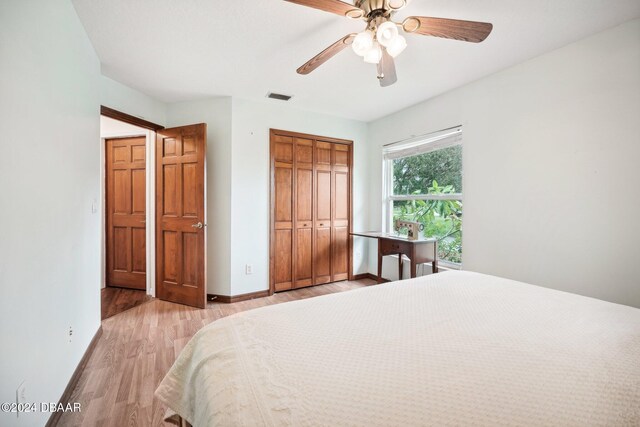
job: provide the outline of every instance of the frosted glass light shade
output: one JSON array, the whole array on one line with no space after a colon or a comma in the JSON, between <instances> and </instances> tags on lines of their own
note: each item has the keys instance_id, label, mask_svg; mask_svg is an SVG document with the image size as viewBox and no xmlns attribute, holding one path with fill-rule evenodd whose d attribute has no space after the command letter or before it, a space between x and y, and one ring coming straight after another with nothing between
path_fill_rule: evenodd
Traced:
<instances>
[{"instance_id":1,"label":"frosted glass light shade","mask_svg":"<svg viewBox=\"0 0 640 427\"><path fill-rule=\"evenodd\" d=\"M364 31L356 35L352 44L352 48L355 53L360 56L364 56L372 47L374 42L373 33L370 31Z\"/></svg>"},{"instance_id":2,"label":"frosted glass light shade","mask_svg":"<svg viewBox=\"0 0 640 427\"><path fill-rule=\"evenodd\" d=\"M394 57L394 58L404 51L407 46L407 41L402 35L398 35L390 45L386 49L390 56Z\"/></svg>"},{"instance_id":3,"label":"frosted glass light shade","mask_svg":"<svg viewBox=\"0 0 640 427\"><path fill-rule=\"evenodd\" d=\"M390 46L393 42L398 36L398 29L395 23L390 21L386 21L379 26L378 27L376 34L377 41L383 46L386 47Z\"/></svg>"},{"instance_id":4,"label":"frosted glass light shade","mask_svg":"<svg viewBox=\"0 0 640 427\"><path fill-rule=\"evenodd\" d=\"M382 57L382 51L378 43L374 43L372 47L368 50L364 56L364 61L368 63L374 64L378 64L380 61Z\"/></svg>"}]
</instances>

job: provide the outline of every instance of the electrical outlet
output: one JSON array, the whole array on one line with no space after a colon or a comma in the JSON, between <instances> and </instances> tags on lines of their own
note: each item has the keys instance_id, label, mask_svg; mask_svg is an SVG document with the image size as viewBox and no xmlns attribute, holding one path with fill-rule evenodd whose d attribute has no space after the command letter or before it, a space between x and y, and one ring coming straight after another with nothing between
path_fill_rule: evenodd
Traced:
<instances>
[{"instance_id":1,"label":"electrical outlet","mask_svg":"<svg viewBox=\"0 0 640 427\"><path fill-rule=\"evenodd\" d=\"M361 260L362 256L362 253L360 251L356 251L355 254L354 258L357 260Z\"/></svg>"},{"instance_id":2,"label":"electrical outlet","mask_svg":"<svg viewBox=\"0 0 640 427\"><path fill-rule=\"evenodd\" d=\"M245 273L246 275L250 275L253 274L253 266L250 264L246 264L245 269Z\"/></svg>"},{"instance_id":3,"label":"electrical outlet","mask_svg":"<svg viewBox=\"0 0 640 427\"><path fill-rule=\"evenodd\" d=\"M69 338L69 342L72 342L73 330L71 326L69 328L68 334Z\"/></svg>"}]
</instances>

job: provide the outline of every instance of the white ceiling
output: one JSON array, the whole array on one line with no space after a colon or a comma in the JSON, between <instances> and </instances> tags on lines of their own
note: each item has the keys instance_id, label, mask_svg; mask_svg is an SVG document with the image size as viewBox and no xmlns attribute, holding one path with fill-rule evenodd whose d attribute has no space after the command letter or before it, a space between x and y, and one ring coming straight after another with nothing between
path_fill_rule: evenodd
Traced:
<instances>
[{"instance_id":1,"label":"white ceiling","mask_svg":"<svg viewBox=\"0 0 640 427\"><path fill-rule=\"evenodd\" d=\"M279 0L72 0L98 55L105 75L167 103L213 96L230 96L263 100L268 90L294 95L289 103L299 108L367 121L389 114L487 75L636 17L640 16L640 0L415 0L397 16L420 15L492 22L495 30L484 43L476 44L415 35L408 36L409 46L397 60L399 83L387 88L379 88L374 65L366 64L348 48L308 76L299 76L295 70L313 56L344 35L362 30L364 23Z\"/></svg>"}]
</instances>

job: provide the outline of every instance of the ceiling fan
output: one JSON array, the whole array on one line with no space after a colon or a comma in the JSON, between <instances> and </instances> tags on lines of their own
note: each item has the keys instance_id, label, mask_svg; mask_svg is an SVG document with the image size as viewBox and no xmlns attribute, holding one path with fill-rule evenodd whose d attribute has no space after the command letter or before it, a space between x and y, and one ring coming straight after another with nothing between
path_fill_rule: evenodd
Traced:
<instances>
[{"instance_id":1,"label":"ceiling fan","mask_svg":"<svg viewBox=\"0 0 640 427\"><path fill-rule=\"evenodd\" d=\"M407 46L406 40L400 33L399 28L405 32L477 43L482 42L491 33L493 25L488 23L429 17L410 16L401 23L397 23L392 20L393 14L407 6L409 0L355 0L355 5L338 0L285 0L290 2L337 14L352 19L363 19L367 24L366 29L359 33L350 34L340 39L299 68L297 72L303 75L309 74L351 44L355 53L363 57L365 62L377 65L378 77L381 87L393 85L397 80L394 60Z\"/></svg>"}]
</instances>

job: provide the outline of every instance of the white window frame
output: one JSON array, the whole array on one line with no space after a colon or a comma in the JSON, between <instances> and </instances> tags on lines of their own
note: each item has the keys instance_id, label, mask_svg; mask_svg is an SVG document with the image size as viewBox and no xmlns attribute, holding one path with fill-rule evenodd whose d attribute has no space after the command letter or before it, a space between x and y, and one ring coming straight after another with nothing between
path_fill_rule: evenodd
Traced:
<instances>
[{"instance_id":1,"label":"white window frame","mask_svg":"<svg viewBox=\"0 0 640 427\"><path fill-rule=\"evenodd\" d=\"M452 128L428 134L389 144L383 147L383 198L384 202L383 217L383 232L393 233L393 202L398 201L425 200L458 200L462 202L464 210L463 193L440 195L421 194L417 195L393 195L393 159L403 158L425 153L436 151L458 145L462 145L462 125ZM463 265L443 260L437 261L446 268L461 269Z\"/></svg>"}]
</instances>

